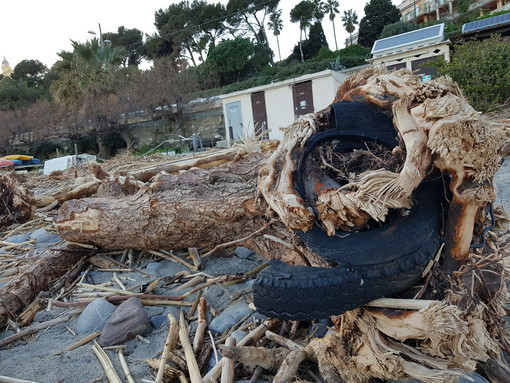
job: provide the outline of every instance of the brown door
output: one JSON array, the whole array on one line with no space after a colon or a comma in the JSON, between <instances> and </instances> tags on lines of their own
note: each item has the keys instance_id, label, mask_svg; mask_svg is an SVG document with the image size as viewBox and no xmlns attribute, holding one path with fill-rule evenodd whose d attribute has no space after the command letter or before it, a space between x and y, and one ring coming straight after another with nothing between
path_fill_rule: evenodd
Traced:
<instances>
[{"instance_id":1,"label":"brown door","mask_svg":"<svg viewBox=\"0 0 510 383\"><path fill-rule=\"evenodd\" d=\"M268 134L267 115L265 99L265 93L262 91L255 93L251 94L251 100L255 133L259 140L265 139L269 138Z\"/></svg>"},{"instance_id":2,"label":"brown door","mask_svg":"<svg viewBox=\"0 0 510 383\"><path fill-rule=\"evenodd\" d=\"M313 99L312 86L312 81L307 81L300 83L294 84L293 88L294 108L294 112L295 116L303 115L309 113L314 113Z\"/></svg>"}]
</instances>

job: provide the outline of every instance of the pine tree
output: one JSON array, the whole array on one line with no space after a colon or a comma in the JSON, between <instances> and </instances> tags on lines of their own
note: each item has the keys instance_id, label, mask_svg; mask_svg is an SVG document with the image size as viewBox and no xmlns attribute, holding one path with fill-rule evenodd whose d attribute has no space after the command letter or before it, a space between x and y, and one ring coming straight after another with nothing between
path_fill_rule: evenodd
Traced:
<instances>
[{"instance_id":1,"label":"pine tree","mask_svg":"<svg viewBox=\"0 0 510 383\"><path fill-rule=\"evenodd\" d=\"M364 47L371 48L373 44L378 38L384 26L394 23L400 20L401 15L400 12L396 6L392 4L391 0L372 0L364 7L365 15L360 23L358 43Z\"/></svg>"}]
</instances>

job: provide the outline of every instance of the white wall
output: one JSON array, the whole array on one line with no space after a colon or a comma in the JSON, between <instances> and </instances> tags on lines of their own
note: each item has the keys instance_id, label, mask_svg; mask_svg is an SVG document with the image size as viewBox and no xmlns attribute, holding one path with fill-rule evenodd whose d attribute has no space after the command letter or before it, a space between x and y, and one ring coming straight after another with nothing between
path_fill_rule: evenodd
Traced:
<instances>
[{"instance_id":1,"label":"white wall","mask_svg":"<svg viewBox=\"0 0 510 383\"><path fill-rule=\"evenodd\" d=\"M282 140L284 133L280 128L287 128L294 120L294 111L292 89L291 84L283 86L271 88L265 90L266 108L268 119L268 126L270 130L269 135L269 139L275 139Z\"/></svg>"},{"instance_id":2,"label":"white wall","mask_svg":"<svg viewBox=\"0 0 510 383\"><path fill-rule=\"evenodd\" d=\"M293 83L298 83L311 80L314 106L314 111L319 111L331 104L341 83L349 76L345 73L329 71L321 76L306 75L295 79L272 84L226 95L222 97L225 120L225 124L227 132L227 139L230 140L226 110L225 105L231 102L237 101L241 102L243 125L245 129L245 135L250 135L254 133L253 114L251 104L251 94L260 91L264 91L270 139L283 139L284 132L279 128L285 128L291 125L295 118L294 111L292 87Z\"/></svg>"},{"instance_id":3,"label":"white wall","mask_svg":"<svg viewBox=\"0 0 510 383\"><path fill-rule=\"evenodd\" d=\"M316 112L323 109L331 104L335 96L337 91L341 84L348 76L344 74L340 73L334 73L333 71L332 76L323 77L312 80L312 87L314 106L314 111Z\"/></svg>"}]
</instances>

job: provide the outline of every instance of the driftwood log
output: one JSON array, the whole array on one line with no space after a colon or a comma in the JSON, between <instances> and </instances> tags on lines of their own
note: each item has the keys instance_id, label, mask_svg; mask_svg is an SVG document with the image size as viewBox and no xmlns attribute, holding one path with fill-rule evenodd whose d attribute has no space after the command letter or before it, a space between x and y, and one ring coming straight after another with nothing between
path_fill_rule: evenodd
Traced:
<instances>
[{"instance_id":1,"label":"driftwood log","mask_svg":"<svg viewBox=\"0 0 510 383\"><path fill-rule=\"evenodd\" d=\"M34 209L32 196L22 187L16 183L13 176L0 175L0 231L4 230L12 224L16 224L23 223L29 220L33 217Z\"/></svg>"},{"instance_id":2,"label":"driftwood log","mask_svg":"<svg viewBox=\"0 0 510 383\"><path fill-rule=\"evenodd\" d=\"M304 358L317 361L323 377L329 382L361 382L373 377L395 379L413 377L428 382L453 382L466 371L474 371L476 364L498 356L501 349L509 346L500 324L501 307L506 291L502 280L504 251L494 246L489 257L482 255L477 260L470 248L477 223L483 222L487 206L496 199L492 178L499 167L509 135L509 129L479 114L467 103L457 85L448 78L440 78L424 84L408 70L389 72L383 67L371 67L349 77L340 88L334 101L352 101L370 104L392 117L400 139L400 147L393 151L406 154L399 171L381 168L367 171L352 178L346 187L319 190L314 216L294 186L294 173L305 142L322 130L328 110L304 116L287 128L284 139L277 148L270 152L243 146L213 156L210 163L203 157L193 163L109 174L96 166L93 171L98 187L94 197L69 200L60 207L56 223L59 234L69 241L85 243L106 249L183 249L193 247L212 249L219 246L243 245L270 259L279 259L290 264L328 267L328 263L304 244L294 230L308 231L318 220L330 235L337 229L357 230L369 219L384 221L389 209L410 207L412 194L428 173L436 168L450 178L451 204L445 231L445 245L441 257L442 269L436 275L442 281L434 286L442 286L440 300L418 311L400 310L393 312L369 308L358 308L335 318L337 332L322 339L313 340L303 349L282 353L282 360L290 367L279 376L290 375ZM474 294L476 282L466 288L465 280L484 280L473 275L472 270L485 267L498 276L495 289L484 296ZM275 357L255 349L243 351L240 344L228 358L244 360L247 355L260 355L261 362ZM414 339L413 347L403 341Z\"/></svg>"}]
</instances>

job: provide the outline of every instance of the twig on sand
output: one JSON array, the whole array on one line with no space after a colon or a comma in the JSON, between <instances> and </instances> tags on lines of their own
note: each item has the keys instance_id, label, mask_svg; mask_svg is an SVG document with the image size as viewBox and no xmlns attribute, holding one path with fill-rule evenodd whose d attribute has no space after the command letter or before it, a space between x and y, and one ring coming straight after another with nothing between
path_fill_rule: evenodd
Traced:
<instances>
[{"instance_id":1,"label":"twig on sand","mask_svg":"<svg viewBox=\"0 0 510 383\"><path fill-rule=\"evenodd\" d=\"M99 360L101 364L110 383L122 383L122 381L115 370L111 361L104 350L100 347L98 343L94 341L94 344L92 345L92 349Z\"/></svg>"},{"instance_id":2,"label":"twig on sand","mask_svg":"<svg viewBox=\"0 0 510 383\"><path fill-rule=\"evenodd\" d=\"M44 322L35 324L24 328L24 329L17 333L0 340L0 348L5 346L9 344L26 336L47 328L59 323L64 322L70 319L69 315Z\"/></svg>"},{"instance_id":3,"label":"twig on sand","mask_svg":"<svg viewBox=\"0 0 510 383\"><path fill-rule=\"evenodd\" d=\"M126 377L127 382L130 383L135 383L135 381L132 376L128 366L127 362L123 353L123 349L121 348L117 350L117 354L123 371Z\"/></svg>"},{"instance_id":4,"label":"twig on sand","mask_svg":"<svg viewBox=\"0 0 510 383\"><path fill-rule=\"evenodd\" d=\"M185 320L183 311L181 311L180 316L179 333L179 337L182 347L184 351L189 374L192 383L200 383L202 380L200 370L188 336L188 328L187 324Z\"/></svg>"},{"instance_id":5,"label":"twig on sand","mask_svg":"<svg viewBox=\"0 0 510 383\"><path fill-rule=\"evenodd\" d=\"M169 358L169 354L176 346L178 337L179 327L177 322L174 316L169 314L168 316L169 324L169 331L165 342L163 351L159 366L158 372L154 383L162 383L166 364Z\"/></svg>"}]
</instances>

